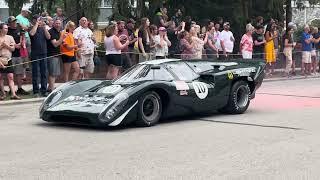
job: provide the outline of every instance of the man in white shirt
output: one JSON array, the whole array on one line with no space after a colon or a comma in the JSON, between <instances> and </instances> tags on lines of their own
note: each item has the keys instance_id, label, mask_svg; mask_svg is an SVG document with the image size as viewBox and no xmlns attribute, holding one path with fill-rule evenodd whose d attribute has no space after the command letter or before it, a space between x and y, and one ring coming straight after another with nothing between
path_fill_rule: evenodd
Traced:
<instances>
[{"instance_id":1,"label":"man in white shirt","mask_svg":"<svg viewBox=\"0 0 320 180\"><path fill-rule=\"evenodd\" d=\"M80 20L80 25L78 28L77 27L73 33L75 40L77 44L80 49L78 53L78 60L81 71L80 69L80 73L83 77L83 74L85 79L90 78L90 76L94 71L94 63L93 59L94 55L94 48L93 33L88 27L88 23L87 18L83 17Z\"/></svg>"},{"instance_id":2,"label":"man in white shirt","mask_svg":"<svg viewBox=\"0 0 320 180\"><path fill-rule=\"evenodd\" d=\"M225 22L223 26L224 26L224 30L221 32L219 36L221 48L222 51L219 51L219 59L226 59L230 58L230 54L232 54L234 46L235 39L232 32L230 30L230 24L229 22Z\"/></svg>"}]
</instances>

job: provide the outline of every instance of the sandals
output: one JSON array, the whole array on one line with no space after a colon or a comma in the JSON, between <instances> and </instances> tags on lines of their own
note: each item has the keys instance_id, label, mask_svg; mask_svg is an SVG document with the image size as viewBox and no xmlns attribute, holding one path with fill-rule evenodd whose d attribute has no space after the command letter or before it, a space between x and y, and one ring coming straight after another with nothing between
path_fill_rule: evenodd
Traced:
<instances>
[{"instance_id":1,"label":"sandals","mask_svg":"<svg viewBox=\"0 0 320 180\"><path fill-rule=\"evenodd\" d=\"M15 95L16 96L11 96L10 99L13 100L21 100L21 98L19 96Z\"/></svg>"}]
</instances>

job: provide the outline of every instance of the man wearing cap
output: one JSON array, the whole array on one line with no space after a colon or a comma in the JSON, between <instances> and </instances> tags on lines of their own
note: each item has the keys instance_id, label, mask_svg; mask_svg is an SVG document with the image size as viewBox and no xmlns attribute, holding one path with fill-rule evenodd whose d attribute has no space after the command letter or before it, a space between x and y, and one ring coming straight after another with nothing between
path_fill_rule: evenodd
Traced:
<instances>
[{"instance_id":1,"label":"man wearing cap","mask_svg":"<svg viewBox=\"0 0 320 180\"><path fill-rule=\"evenodd\" d=\"M17 19L13 16L10 16L8 19L8 35L12 36L14 39L16 44L15 45L15 51L13 51L12 56L12 64L16 66L13 67L16 78L18 89L16 93L19 95L28 95L29 93L25 91L22 87L22 81L25 69L24 69L23 65L18 65L16 64L21 64L23 63L23 59L20 56L20 51L21 45L20 41L22 34L23 36L25 35L20 32L24 30L19 30L16 23Z\"/></svg>"},{"instance_id":2,"label":"man wearing cap","mask_svg":"<svg viewBox=\"0 0 320 180\"><path fill-rule=\"evenodd\" d=\"M33 61L32 64L32 76L33 92L35 96L35 97L39 97L39 92L40 94L41 92L41 96L47 96L47 80L48 82L47 75L47 41L51 38L50 34L46 28L45 29L45 24L42 18L38 15L34 15L33 18L33 26L29 33L30 33L31 43L31 57ZM39 73L40 71L41 87L40 92L39 91Z\"/></svg>"},{"instance_id":3,"label":"man wearing cap","mask_svg":"<svg viewBox=\"0 0 320 180\"><path fill-rule=\"evenodd\" d=\"M232 53L233 51L235 39L232 32L230 30L230 24L229 22L225 22L223 26L224 30L220 33L219 37L222 49L222 53L220 50L219 53L219 58L222 59L228 59Z\"/></svg>"},{"instance_id":4,"label":"man wearing cap","mask_svg":"<svg viewBox=\"0 0 320 180\"><path fill-rule=\"evenodd\" d=\"M21 13L22 14L20 14L16 17L17 21L17 22L22 29L26 31L25 35L27 39L27 42L30 46L30 38L28 32L31 24L30 23L28 18L29 16L29 12L31 15L31 11L28 8L24 7L23 9L22 7Z\"/></svg>"},{"instance_id":5,"label":"man wearing cap","mask_svg":"<svg viewBox=\"0 0 320 180\"><path fill-rule=\"evenodd\" d=\"M29 54L31 53L31 42L30 37L28 31L29 31L31 26L30 22L28 18L31 13L31 12L28 8L24 7L23 7L20 14L16 17L17 21L17 23L25 32L26 47ZM23 66L27 68L30 66L27 64L26 64ZM24 61L26 61L28 60L28 57L24 58L23 57Z\"/></svg>"}]
</instances>

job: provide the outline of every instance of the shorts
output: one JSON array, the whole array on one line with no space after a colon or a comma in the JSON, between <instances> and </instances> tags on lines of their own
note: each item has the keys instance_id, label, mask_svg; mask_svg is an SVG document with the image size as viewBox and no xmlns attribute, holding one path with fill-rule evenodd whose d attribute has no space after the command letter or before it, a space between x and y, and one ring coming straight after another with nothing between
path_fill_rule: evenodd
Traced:
<instances>
[{"instance_id":1,"label":"shorts","mask_svg":"<svg viewBox=\"0 0 320 180\"><path fill-rule=\"evenodd\" d=\"M24 62L24 59L20 57L12 57L12 64L14 65L13 68L14 70L14 74L19 75L23 75L25 71L25 69L22 63ZM17 64L21 64L22 65L17 65Z\"/></svg>"},{"instance_id":2,"label":"shorts","mask_svg":"<svg viewBox=\"0 0 320 180\"><path fill-rule=\"evenodd\" d=\"M243 50L242 51L242 55L243 59L252 59L252 55L253 53L249 51Z\"/></svg>"},{"instance_id":3,"label":"shorts","mask_svg":"<svg viewBox=\"0 0 320 180\"><path fill-rule=\"evenodd\" d=\"M49 76L53 76L56 77L61 75L61 60L60 56L55 57L49 58L48 57L47 62Z\"/></svg>"},{"instance_id":4,"label":"shorts","mask_svg":"<svg viewBox=\"0 0 320 180\"><path fill-rule=\"evenodd\" d=\"M11 67L4 68L0 68L0 73L6 74L13 73L14 73L14 68L12 66L12 60L11 60L7 63L9 64L5 66L9 66Z\"/></svg>"},{"instance_id":5,"label":"shorts","mask_svg":"<svg viewBox=\"0 0 320 180\"><path fill-rule=\"evenodd\" d=\"M93 59L94 55L92 54L89 54L85 55L81 55L81 56L78 60L80 68L80 69L85 71L86 72L93 73L94 71L94 63Z\"/></svg>"},{"instance_id":6,"label":"shorts","mask_svg":"<svg viewBox=\"0 0 320 180\"><path fill-rule=\"evenodd\" d=\"M71 56L63 55L61 57L63 63L71 63L76 61L76 60L75 56Z\"/></svg>"},{"instance_id":7,"label":"shorts","mask_svg":"<svg viewBox=\"0 0 320 180\"><path fill-rule=\"evenodd\" d=\"M303 51L302 54L302 63L311 63L312 62L311 59L311 51Z\"/></svg>"},{"instance_id":8,"label":"shorts","mask_svg":"<svg viewBox=\"0 0 320 180\"><path fill-rule=\"evenodd\" d=\"M109 54L105 56L107 64L110 65L119 66L117 67L122 67L122 61L121 54Z\"/></svg>"},{"instance_id":9,"label":"shorts","mask_svg":"<svg viewBox=\"0 0 320 180\"><path fill-rule=\"evenodd\" d=\"M290 61L294 60L293 59L292 53L293 49L294 48L289 47L285 47L287 48L284 48L283 52L286 58Z\"/></svg>"}]
</instances>

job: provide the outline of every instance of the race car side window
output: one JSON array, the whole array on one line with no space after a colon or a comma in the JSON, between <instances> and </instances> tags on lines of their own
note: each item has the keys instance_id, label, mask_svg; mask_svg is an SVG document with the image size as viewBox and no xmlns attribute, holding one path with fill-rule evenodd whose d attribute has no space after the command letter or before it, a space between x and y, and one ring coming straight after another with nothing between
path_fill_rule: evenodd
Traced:
<instances>
[{"instance_id":1,"label":"race car side window","mask_svg":"<svg viewBox=\"0 0 320 180\"><path fill-rule=\"evenodd\" d=\"M161 67L155 69L150 67L152 66L150 65L136 65L135 68L133 68L114 81L114 83L127 83L140 81L153 80L159 80L170 81L174 79L173 77L165 68Z\"/></svg>"},{"instance_id":2,"label":"race car side window","mask_svg":"<svg viewBox=\"0 0 320 180\"><path fill-rule=\"evenodd\" d=\"M139 80L154 80L165 81L169 81L174 80L173 76L164 68L160 66L158 66L160 67L155 69L148 66L148 69L145 69L140 75Z\"/></svg>"},{"instance_id":3,"label":"race car side window","mask_svg":"<svg viewBox=\"0 0 320 180\"><path fill-rule=\"evenodd\" d=\"M201 62L203 61L196 62L192 61L194 62L186 62L195 72L199 73L204 72L209 70L213 70L214 69L213 66L214 62Z\"/></svg>"},{"instance_id":4,"label":"race car side window","mask_svg":"<svg viewBox=\"0 0 320 180\"><path fill-rule=\"evenodd\" d=\"M172 73L176 75L179 80L187 81L191 81L198 78L200 76L194 72L188 65L183 62L174 62L166 64L167 69L169 69Z\"/></svg>"}]
</instances>

